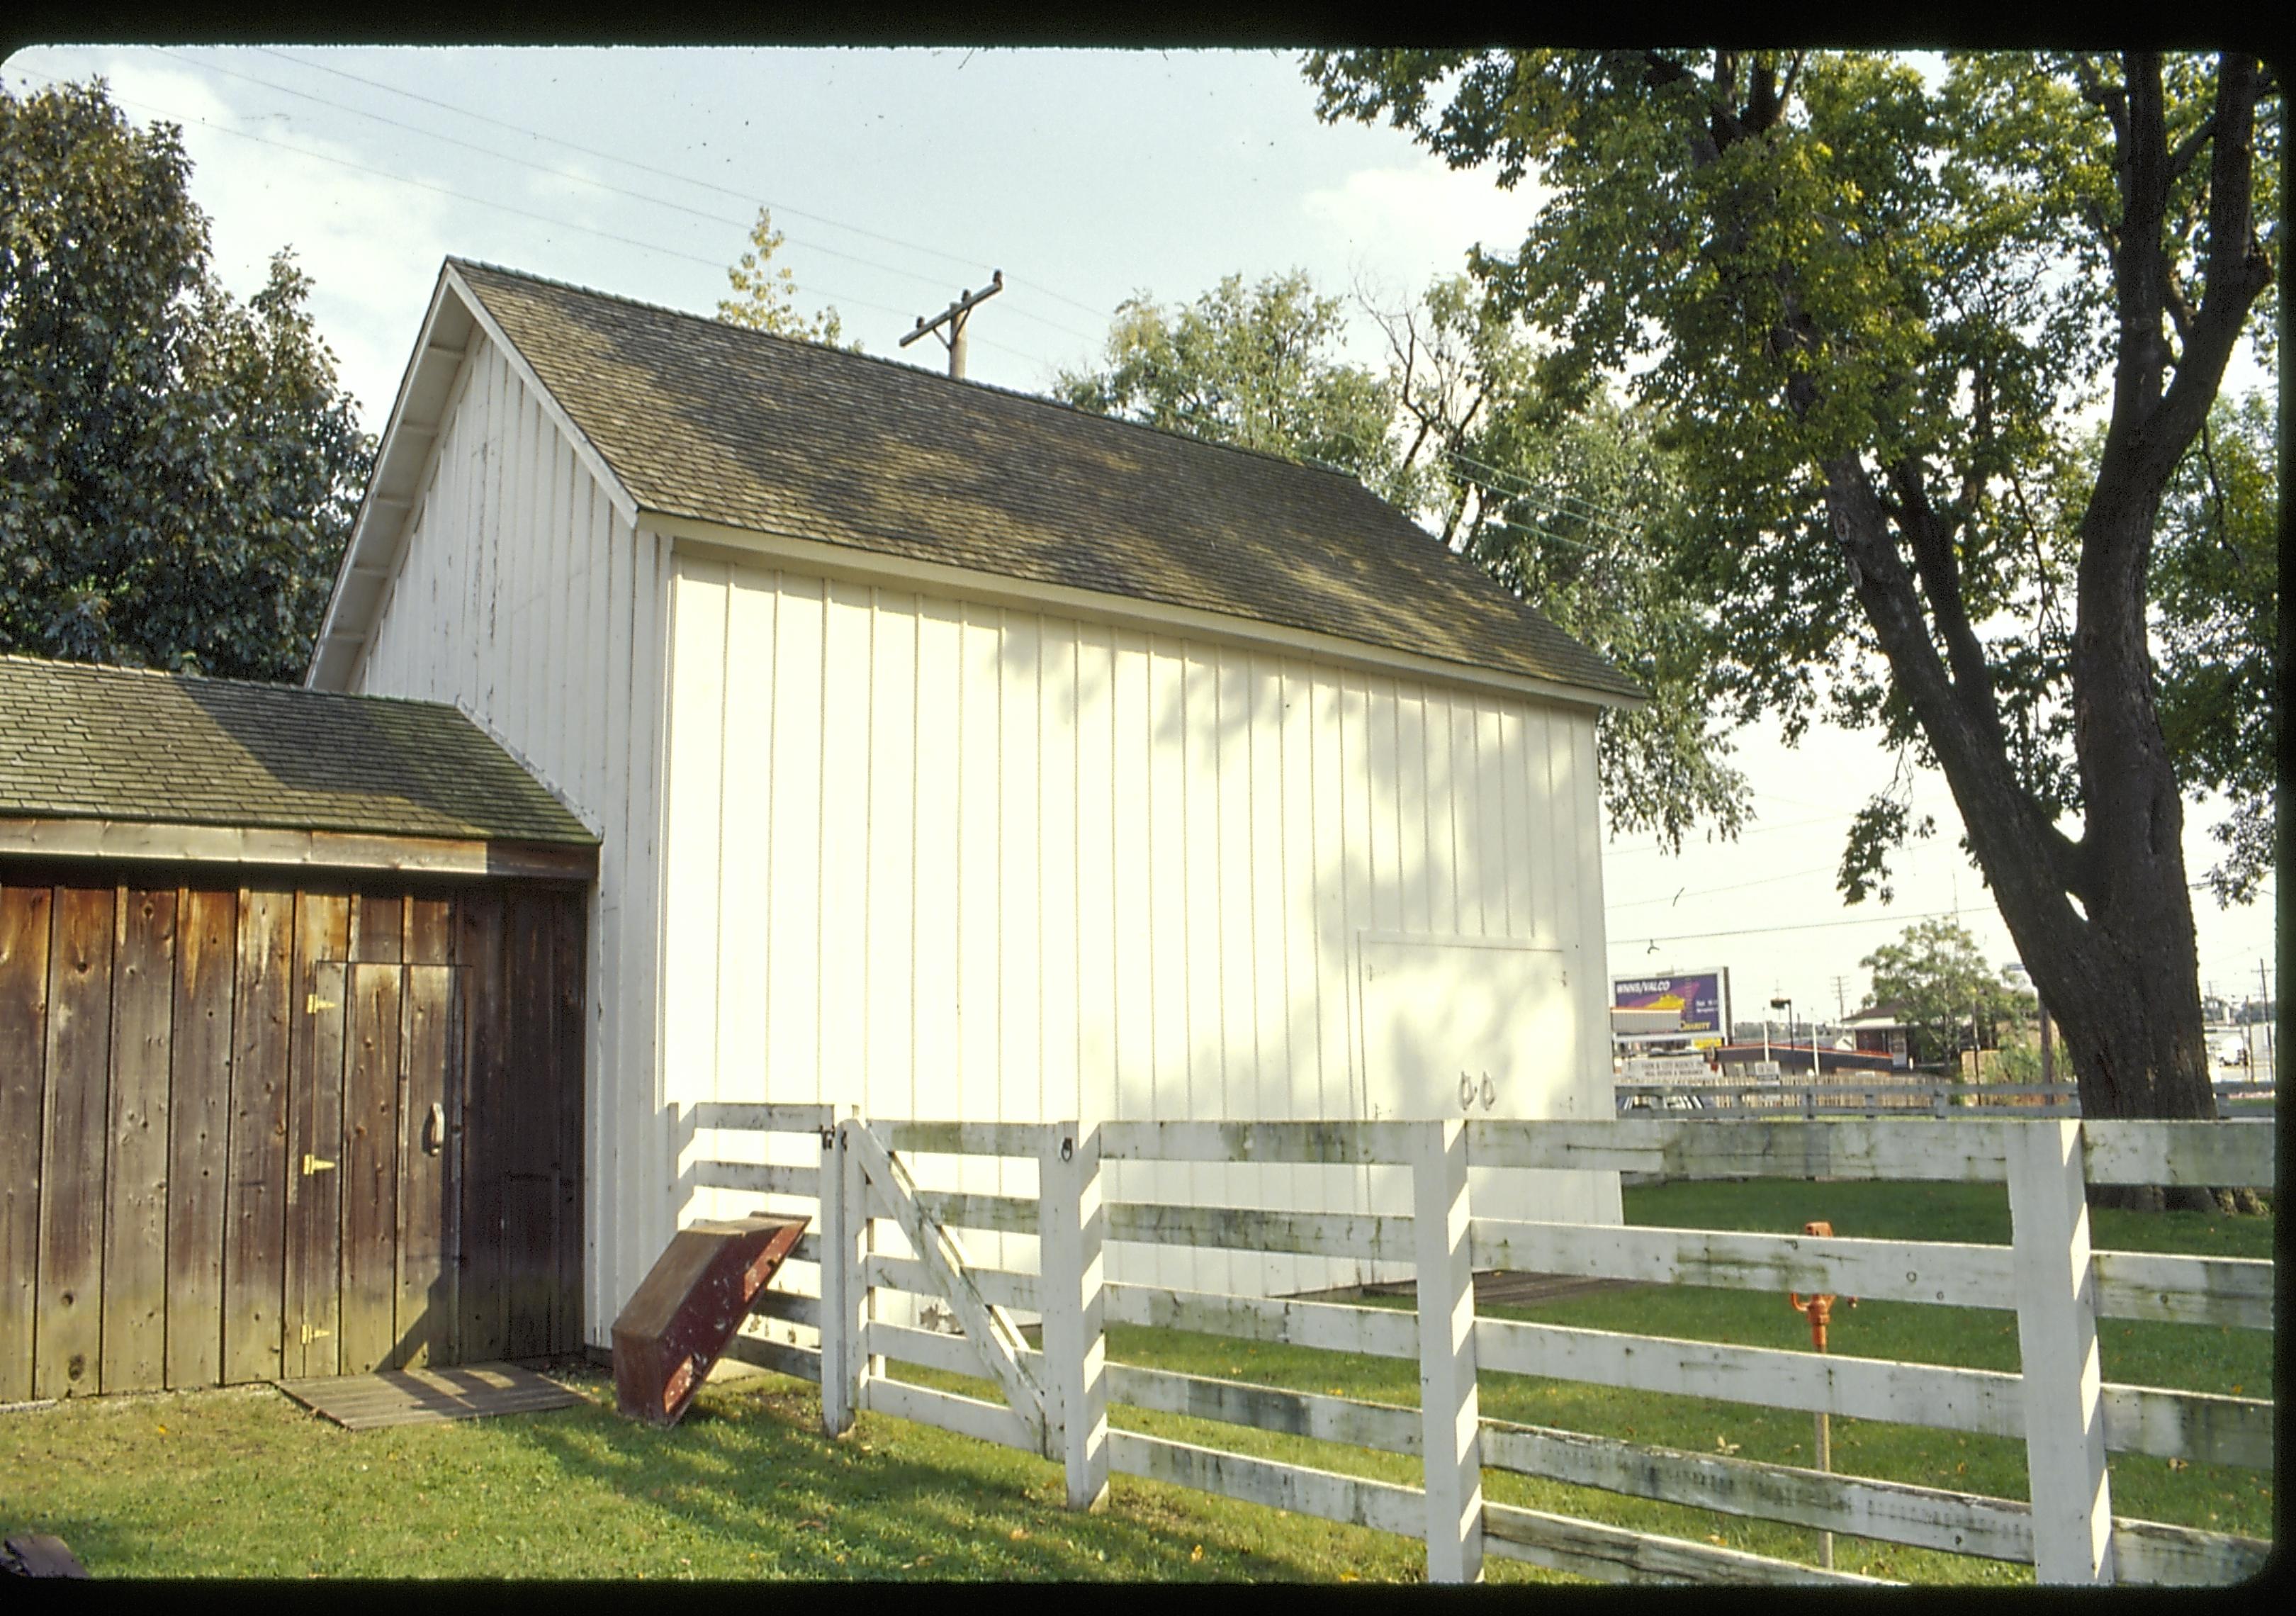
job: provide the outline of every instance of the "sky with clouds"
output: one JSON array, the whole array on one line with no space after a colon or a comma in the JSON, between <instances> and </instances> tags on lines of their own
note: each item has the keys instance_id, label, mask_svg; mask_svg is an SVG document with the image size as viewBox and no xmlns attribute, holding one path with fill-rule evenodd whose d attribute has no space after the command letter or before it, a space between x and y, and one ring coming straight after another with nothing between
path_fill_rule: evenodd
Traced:
<instances>
[{"instance_id":1,"label":"sky with clouds","mask_svg":"<svg viewBox=\"0 0 2296 1616\"><path fill-rule=\"evenodd\" d=\"M1533 188L1502 192L1487 171L1453 172L1391 128L1321 124L1293 56L1242 52L783 49L780 50L35 47L18 51L0 71L12 92L102 72L131 117L179 124L224 281L242 296L260 286L270 255L289 246L315 283L311 308L372 431L386 418L444 256L453 253L694 312L712 312L760 204L772 206L804 314L832 305L869 352L939 366L937 342L897 347L914 322L1003 270L1007 290L972 316L968 373L975 379L1035 392L1095 357L1114 306L1138 292L1168 303L1194 298L1228 273L1256 278L1300 267L1332 294L1360 286L1393 299L1462 267L1468 247L1512 248L1538 206ZM1857 1005L1866 980L1857 961L1921 915L1958 912L1996 963L2015 952L1974 871L1956 847L1959 822L1940 778L1920 779L1914 801L1940 829L1897 861L1894 905L1843 909L1832 881L1849 816L1890 774L1869 737L1816 729L1795 750L1758 728L1736 737L1758 816L1742 840L1667 854L1645 836L1609 842L1603 869L1613 974L1727 965L1742 1019L1778 993L1808 1008ZM2274 944L2271 903L2225 911L2196 893L2202 974L2223 991L2252 993ZM2221 808L2188 808L2186 857L2194 880L2215 860L2206 832ZM1357 319L1351 357L1381 362L1378 332Z\"/></svg>"}]
</instances>

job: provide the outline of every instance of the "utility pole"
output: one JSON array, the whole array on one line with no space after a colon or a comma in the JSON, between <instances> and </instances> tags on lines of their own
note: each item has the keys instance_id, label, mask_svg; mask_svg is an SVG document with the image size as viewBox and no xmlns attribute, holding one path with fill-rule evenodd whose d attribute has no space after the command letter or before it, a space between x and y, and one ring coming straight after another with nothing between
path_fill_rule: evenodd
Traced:
<instances>
[{"instance_id":1,"label":"utility pole","mask_svg":"<svg viewBox=\"0 0 2296 1616\"><path fill-rule=\"evenodd\" d=\"M939 336L948 351L950 377L962 380L965 373L966 342L965 331L971 309L1002 291L1001 269L994 271L991 283L977 291L965 291L947 309L929 322L923 316L917 316L914 329L899 340L898 347L906 347L930 332ZM947 325L947 333L943 335L939 328Z\"/></svg>"},{"instance_id":2,"label":"utility pole","mask_svg":"<svg viewBox=\"0 0 2296 1616\"><path fill-rule=\"evenodd\" d=\"M2266 961L2260 958L2259 962L2259 984L2263 997L2262 1005L2267 1038L2267 1064L2276 1066L2273 1046L2273 1022L2275 1019L2270 986Z\"/></svg>"}]
</instances>

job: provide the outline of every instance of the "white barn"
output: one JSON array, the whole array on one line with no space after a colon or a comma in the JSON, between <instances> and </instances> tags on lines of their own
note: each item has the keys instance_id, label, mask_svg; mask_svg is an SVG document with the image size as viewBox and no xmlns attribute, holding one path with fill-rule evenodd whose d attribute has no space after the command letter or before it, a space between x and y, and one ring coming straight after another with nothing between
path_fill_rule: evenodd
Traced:
<instances>
[{"instance_id":1,"label":"white barn","mask_svg":"<svg viewBox=\"0 0 2296 1616\"><path fill-rule=\"evenodd\" d=\"M978 1119L1611 1114L1595 723L1599 710L1639 700L1636 685L1347 477L930 373L453 258L444 265L313 655L311 686L451 701L526 763L603 841L589 930L585 1325L594 1345L677 1226L758 1203L692 1185L691 1163L726 1142L693 1132L690 1108L706 1101L827 1102L879 1115ZM1407 1210L1361 1169L1129 1165L1118 1197ZM1244 1290L1314 1289L1358 1278L1354 1263L1117 1246L1111 1277ZM1505 1215L1616 1221L1615 1174L1513 1175Z\"/></svg>"}]
</instances>

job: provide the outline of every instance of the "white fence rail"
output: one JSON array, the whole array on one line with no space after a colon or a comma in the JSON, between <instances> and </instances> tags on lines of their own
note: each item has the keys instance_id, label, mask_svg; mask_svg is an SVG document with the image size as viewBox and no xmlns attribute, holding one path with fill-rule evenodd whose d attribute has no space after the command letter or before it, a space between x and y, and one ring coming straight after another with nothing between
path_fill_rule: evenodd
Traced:
<instances>
[{"instance_id":1,"label":"white fence rail","mask_svg":"<svg viewBox=\"0 0 2296 1616\"><path fill-rule=\"evenodd\" d=\"M695 1184L816 1201L818 1223L794 1254L820 1275L817 1298L777 1291L759 1310L769 1335L738 1338L742 1359L819 1382L826 1428L841 1431L859 1409L885 1411L1062 1462L1071 1507L1094 1508L1118 1471L1424 1540L1431 1580L1475 1580L1490 1554L1610 1580L1858 1583L1850 1573L1484 1501L1487 1468L1818 1530L2032 1565L2043 1583L2227 1583L2256 1573L2270 1546L2260 1540L2112 1516L2105 1455L2116 1451L2270 1469L2276 1423L2270 1401L2102 1382L2095 1321L2122 1317L2270 1329L2275 1287L2269 1261L2091 1251L2085 1184L2179 1182L2271 1186L2276 1170L2270 1124L1903 1120L1550 1122L956 1123L834 1120L825 1107L701 1106L697 1128L815 1135L814 1168L701 1161ZM2014 1310L2023 1368L2019 1374L1803 1353L1475 1317L1472 1272L1493 1267L1661 1283L1809 1292ZM1612 1169L1689 1177L1819 1177L2005 1182L2013 1243L2004 1246L1488 1220L1472 1215L1469 1167ZM2024 1442L2032 1504L1483 1420L1477 1376L1507 1373L1996 1435ZM1103 1202L1100 1166L1110 1160L1380 1165L1410 1171L1412 1218ZM1411 1262L1417 1275L1415 1311L1110 1283L1102 1271L1108 1241L1337 1255ZM1105 1362L1104 1331L1117 1323L1415 1361L1423 1398L1416 1409ZM1406 1487L1109 1428L1110 1402L1417 1457L1423 1485ZM923 1189L904 1161L967 1155L1033 1161L1036 1197ZM1037 1235L1039 1273L982 1266L966 1258L958 1230ZM886 1359L972 1376L999 1388L1001 1404L889 1378ZM891 1291L934 1300L961 1330L954 1335L878 1317L877 1297ZM1028 1342L1014 1314L1039 1316L1041 1344Z\"/></svg>"}]
</instances>

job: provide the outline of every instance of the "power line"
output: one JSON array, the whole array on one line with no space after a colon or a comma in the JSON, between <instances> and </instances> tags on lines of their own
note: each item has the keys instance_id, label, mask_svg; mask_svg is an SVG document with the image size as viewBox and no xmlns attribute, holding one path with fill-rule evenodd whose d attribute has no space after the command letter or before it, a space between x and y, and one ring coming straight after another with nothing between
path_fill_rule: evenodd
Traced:
<instances>
[{"instance_id":1,"label":"power line","mask_svg":"<svg viewBox=\"0 0 2296 1616\"><path fill-rule=\"evenodd\" d=\"M1538 485L1521 472L1485 463L1451 448L1441 451L1455 465L1516 485L1512 488L1491 488L1487 490L1505 496L1541 500L1552 504L1569 504L1581 507L1575 514L1595 525L1606 525L1621 537L1634 537L1641 529L1625 514L1571 493ZM1486 487L1471 475L1462 479L1480 487Z\"/></svg>"},{"instance_id":2,"label":"power line","mask_svg":"<svg viewBox=\"0 0 2296 1616\"><path fill-rule=\"evenodd\" d=\"M576 152L782 212L977 269L979 260L809 211L758 200L750 193L650 164L620 154L590 147L340 69L291 55L271 47L251 47L293 65L340 78ZM1016 280L1012 287L1028 289L1098 318L1107 318L1107 312L1032 283Z\"/></svg>"},{"instance_id":3,"label":"power line","mask_svg":"<svg viewBox=\"0 0 2296 1616\"><path fill-rule=\"evenodd\" d=\"M449 197L477 206L531 219L651 252L720 269L726 267L721 261L487 199L229 127L114 94L114 102L242 139L287 151L304 157ZM872 309L898 317L902 310L824 286L822 292L846 305ZM982 343L1032 364L1046 363L1041 357L984 338ZM10 70L60 85L69 81L37 70L12 66Z\"/></svg>"},{"instance_id":4,"label":"power line","mask_svg":"<svg viewBox=\"0 0 2296 1616\"><path fill-rule=\"evenodd\" d=\"M1684 897L1698 898L1741 890L1826 873L1835 866L1825 865L1767 876L1754 881L1694 891L1685 890L1670 897L1661 897L1605 904L1606 912L1660 903L1675 904Z\"/></svg>"},{"instance_id":5,"label":"power line","mask_svg":"<svg viewBox=\"0 0 2296 1616\"><path fill-rule=\"evenodd\" d=\"M1521 533L1588 554L1601 554L1599 547L1582 541L1564 537L1537 527L1513 521L1478 513L1477 527L1495 527Z\"/></svg>"},{"instance_id":6,"label":"power line","mask_svg":"<svg viewBox=\"0 0 2296 1616\"><path fill-rule=\"evenodd\" d=\"M747 229L753 220L726 216L619 185L570 169L555 168L363 109L342 106L319 96L161 47L153 47L158 53L194 68L234 78L251 85L357 116L537 172L717 224ZM944 277L908 270L783 232L783 238L790 245L938 288ZM1050 329L1088 343L1095 338L1020 306L1013 312ZM732 196L741 193L713 185ZM532 137L546 141L550 138L535 133ZM755 205L770 209L771 204L759 201Z\"/></svg>"},{"instance_id":7,"label":"power line","mask_svg":"<svg viewBox=\"0 0 2296 1616\"><path fill-rule=\"evenodd\" d=\"M1767 834L1819 824L1841 823L1853 816L1848 812L1835 812L1805 819L1757 824L1740 833L1742 837ZM1611 844L1604 849L1606 856L1661 851L1673 852L1663 839L1653 839L1649 841Z\"/></svg>"},{"instance_id":8,"label":"power line","mask_svg":"<svg viewBox=\"0 0 2296 1616\"><path fill-rule=\"evenodd\" d=\"M1575 520L1627 540L1640 537L1642 529L1618 512L1565 491L1541 488L1518 473L1485 464L1448 448L1438 452L1456 467L1467 467L1521 485L1513 488L1496 486L1455 468L1453 477L1492 499L1511 503L1528 500L1544 503L1550 520ZM1535 527L1527 527L1485 514L1488 504L1478 513L1478 522L1510 528L1591 553L1598 553L1599 547ZM1393 446L1386 440L1371 440L1352 433L1336 431L1331 434L1371 455ZM1567 504L1580 507L1575 511L1561 508Z\"/></svg>"},{"instance_id":9,"label":"power line","mask_svg":"<svg viewBox=\"0 0 2296 1616\"><path fill-rule=\"evenodd\" d=\"M1565 502L1578 505L1587 513L1580 520L1606 519L1612 531L1621 537L1636 537L1643 529L1640 521L1630 515L1564 490L1540 488L1521 473L1480 462L1452 449L1445 449L1443 454L1456 463L1522 486L1519 490L1486 489L1502 495Z\"/></svg>"},{"instance_id":10,"label":"power line","mask_svg":"<svg viewBox=\"0 0 2296 1616\"><path fill-rule=\"evenodd\" d=\"M1557 534L1545 529L1488 514L1488 507L1478 510L1476 526L1494 526L1520 531L1592 554L1605 554L1603 546ZM1468 487L1511 504L1534 496L1494 488L1473 478L1460 473L1458 480ZM1551 508L1544 513L1551 520L1571 520L1574 513ZM1588 523L1597 528L1603 524Z\"/></svg>"},{"instance_id":11,"label":"power line","mask_svg":"<svg viewBox=\"0 0 2296 1616\"><path fill-rule=\"evenodd\" d=\"M1637 944L1760 935L1786 931L1914 921L1953 915L1958 912L1951 909L1917 914L1878 915L1869 917L1740 928L1697 933L1650 937L1636 933L1610 940L1609 947L1615 948Z\"/></svg>"},{"instance_id":12,"label":"power line","mask_svg":"<svg viewBox=\"0 0 2296 1616\"><path fill-rule=\"evenodd\" d=\"M132 107L322 161L484 207L699 264L719 267L717 260L519 208L510 204L480 198L441 185L347 160L114 94L111 98L119 104ZM49 74L20 67L11 70L58 84L69 82ZM861 303L890 313L898 312L887 306Z\"/></svg>"},{"instance_id":13,"label":"power line","mask_svg":"<svg viewBox=\"0 0 2296 1616\"><path fill-rule=\"evenodd\" d=\"M1800 800L1786 797L1773 792L1766 794L1770 800L1788 806L1805 808L1818 813L1830 819L1843 820L1854 818L1859 810L1841 808L1808 802Z\"/></svg>"},{"instance_id":14,"label":"power line","mask_svg":"<svg viewBox=\"0 0 2296 1616\"><path fill-rule=\"evenodd\" d=\"M204 70L222 74L258 86L364 118L561 179L585 185L618 195L715 223L745 229L754 221L712 212L616 185L573 170L555 168L365 110L338 105L321 97L161 47L153 47L158 53ZM908 270L783 233L784 241L809 250L938 288L944 277ZM1086 341L1095 340L1089 335L1022 308L1014 311L1050 328Z\"/></svg>"}]
</instances>

